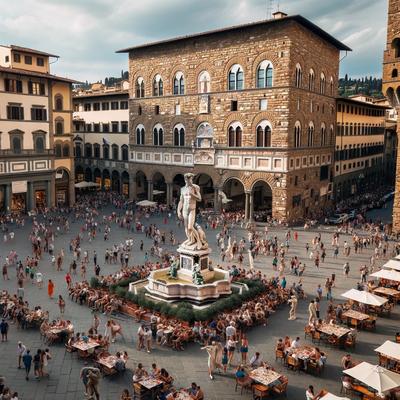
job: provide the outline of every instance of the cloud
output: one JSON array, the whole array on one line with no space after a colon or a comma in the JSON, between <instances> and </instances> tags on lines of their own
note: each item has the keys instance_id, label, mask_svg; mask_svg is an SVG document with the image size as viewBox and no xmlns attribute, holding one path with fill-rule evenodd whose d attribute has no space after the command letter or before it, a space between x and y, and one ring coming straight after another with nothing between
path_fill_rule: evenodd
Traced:
<instances>
[{"instance_id":1,"label":"cloud","mask_svg":"<svg viewBox=\"0 0 400 400\"><path fill-rule=\"evenodd\" d=\"M267 18L267 0L119 0L20 0L16 1L0 0L0 37L3 44L16 44L39 49L60 55L61 59L53 65L53 72L81 80L97 81L111 75L119 76L121 69L127 69L127 54L114 54L119 49L153 41ZM280 0L280 9L291 14L301 14L350 46L354 51L348 54L341 63L341 75L363 76L370 75L380 76L383 50L386 42L386 26L387 0ZM275 0L275 9L279 1Z\"/></svg>"}]
</instances>

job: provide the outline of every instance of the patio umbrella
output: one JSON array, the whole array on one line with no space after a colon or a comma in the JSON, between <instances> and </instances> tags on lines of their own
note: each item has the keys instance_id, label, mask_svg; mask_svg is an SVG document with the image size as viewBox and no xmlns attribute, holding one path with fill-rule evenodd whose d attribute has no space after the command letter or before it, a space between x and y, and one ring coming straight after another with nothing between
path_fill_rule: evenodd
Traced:
<instances>
[{"instance_id":1,"label":"patio umbrella","mask_svg":"<svg viewBox=\"0 0 400 400\"><path fill-rule=\"evenodd\" d=\"M320 400L350 400L349 398L345 397L339 397L330 393L328 393L321 397L320 396Z\"/></svg>"},{"instance_id":2,"label":"patio umbrella","mask_svg":"<svg viewBox=\"0 0 400 400\"><path fill-rule=\"evenodd\" d=\"M399 255L395 257L395 260L390 260L383 265L382 268L386 269L390 269L400 271L400 255Z\"/></svg>"},{"instance_id":3,"label":"patio umbrella","mask_svg":"<svg viewBox=\"0 0 400 400\"><path fill-rule=\"evenodd\" d=\"M80 182L75 184L75 188L84 188L95 187L99 186L98 184L94 182L82 181Z\"/></svg>"},{"instance_id":4,"label":"patio umbrella","mask_svg":"<svg viewBox=\"0 0 400 400\"><path fill-rule=\"evenodd\" d=\"M386 303L388 299L375 295L366 291L361 291L354 289L352 289L342 294L341 296L358 302L361 303L374 306L381 306Z\"/></svg>"},{"instance_id":5,"label":"patio umbrella","mask_svg":"<svg viewBox=\"0 0 400 400\"><path fill-rule=\"evenodd\" d=\"M352 377L374 389L379 393L383 393L399 387L400 387L400 374L393 372L382 367L377 365L373 365L367 362L363 362L352 368L342 371L346 374Z\"/></svg>"},{"instance_id":6,"label":"patio umbrella","mask_svg":"<svg viewBox=\"0 0 400 400\"><path fill-rule=\"evenodd\" d=\"M382 270L376 272L370 275L372 277L385 279L395 281L400 282L400 272L393 270L382 269Z\"/></svg>"},{"instance_id":7,"label":"patio umbrella","mask_svg":"<svg viewBox=\"0 0 400 400\"><path fill-rule=\"evenodd\" d=\"M394 359L400 361L400 343L397 343L387 340L380 346L374 350L376 352L384 355Z\"/></svg>"},{"instance_id":8,"label":"patio umbrella","mask_svg":"<svg viewBox=\"0 0 400 400\"><path fill-rule=\"evenodd\" d=\"M136 205L144 207L152 207L157 205L157 203L153 201L145 200L143 200L138 202L137 201Z\"/></svg>"}]
</instances>

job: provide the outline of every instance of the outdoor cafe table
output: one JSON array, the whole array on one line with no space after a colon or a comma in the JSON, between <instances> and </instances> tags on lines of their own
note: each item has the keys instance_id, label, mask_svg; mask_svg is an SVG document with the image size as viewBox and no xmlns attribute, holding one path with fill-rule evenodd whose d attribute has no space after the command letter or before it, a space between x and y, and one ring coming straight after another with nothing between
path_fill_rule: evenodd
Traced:
<instances>
[{"instance_id":1,"label":"outdoor cafe table","mask_svg":"<svg viewBox=\"0 0 400 400\"><path fill-rule=\"evenodd\" d=\"M99 346L99 343L93 340L94 339L89 339L88 343L82 340L81 340L72 344L72 348L73 347L83 352L87 352L87 351L95 348Z\"/></svg>"},{"instance_id":2,"label":"outdoor cafe table","mask_svg":"<svg viewBox=\"0 0 400 400\"><path fill-rule=\"evenodd\" d=\"M336 336L337 338L341 338L341 337L346 335L351 332L351 330L347 328L345 328L339 325L333 324L322 324L317 328L316 328L319 332L323 333L329 336Z\"/></svg>"},{"instance_id":3,"label":"outdoor cafe table","mask_svg":"<svg viewBox=\"0 0 400 400\"><path fill-rule=\"evenodd\" d=\"M182 389L176 392L175 400L191 400L193 399L188 392Z\"/></svg>"},{"instance_id":4,"label":"outdoor cafe table","mask_svg":"<svg viewBox=\"0 0 400 400\"><path fill-rule=\"evenodd\" d=\"M348 310L342 314L342 317L347 318L348 321L353 320L357 321L357 327L362 327L364 322L369 320L374 321L376 321L376 318L367 314L357 311L351 309L349 310Z\"/></svg>"},{"instance_id":5,"label":"outdoor cafe table","mask_svg":"<svg viewBox=\"0 0 400 400\"><path fill-rule=\"evenodd\" d=\"M140 386L142 386L145 390L150 392L151 394L151 398L155 398L157 394L158 389L163 385L163 381L161 380L149 377L150 378L145 378L141 380L138 382Z\"/></svg>"},{"instance_id":6,"label":"outdoor cafe table","mask_svg":"<svg viewBox=\"0 0 400 400\"><path fill-rule=\"evenodd\" d=\"M97 362L104 371L105 373L109 375L114 373L116 372L114 368L116 363L118 359L117 357L113 355L109 355L109 356L99 358L96 362Z\"/></svg>"},{"instance_id":7,"label":"outdoor cafe table","mask_svg":"<svg viewBox=\"0 0 400 400\"><path fill-rule=\"evenodd\" d=\"M262 385L267 386L271 385L273 382L278 381L282 374L276 372L271 369L268 369L264 367L260 367L256 369L255 369L249 373L249 377L255 381L262 384Z\"/></svg>"}]
</instances>

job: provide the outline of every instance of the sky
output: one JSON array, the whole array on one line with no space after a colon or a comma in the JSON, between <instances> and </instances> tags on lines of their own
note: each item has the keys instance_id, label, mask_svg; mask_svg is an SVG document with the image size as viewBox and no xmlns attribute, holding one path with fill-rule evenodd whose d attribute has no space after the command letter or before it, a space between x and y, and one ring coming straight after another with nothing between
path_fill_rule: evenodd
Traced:
<instances>
[{"instance_id":1,"label":"sky","mask_svg":"<svg viewBox=\"0 0 400 400\"><path fill-rule=\"evenodd\" d=\"M103 79L107 76L120 76L121 70L127 70L128 54L115 54L116 50L152 41L265 19L268 11L267 4L272 0L13 0L0 0L0 44L13 44L29 47L59 55L60 59L51 66L52 73L84 81L95 82ZM340 76L347 74L352 77L381 76L383 51L386 43L387 0L273 0L273 12L279 9L291 15L300 14L309 19L353 49L340 63Z\"/></svg>"}]
</instances>

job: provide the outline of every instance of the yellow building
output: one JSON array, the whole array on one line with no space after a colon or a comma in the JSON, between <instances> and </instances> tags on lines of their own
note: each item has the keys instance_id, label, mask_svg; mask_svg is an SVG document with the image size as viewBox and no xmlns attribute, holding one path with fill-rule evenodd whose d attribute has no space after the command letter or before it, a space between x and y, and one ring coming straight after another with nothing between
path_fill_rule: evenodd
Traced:
<instances>
[{"instance_id":1,"label":"yellow building","mask_svg":"<svg viewBox=\"0 0 400 400\"><path fill-rule=\"evenodd\" d=\"M350 98L337 98L337 127L335 149L334 184L334 193L336 202L384 184L383 176L384 172L385 140L385 129L386 111L389 107L373 103L373 99L361 96Z\"/></svg>"},{"instance_id":2,"label":"yellow building","mask_svg":"<svg viewBox=\"0 0 400 400\"><path fill-rule=\"evenodd\" d=\"M74 200L74 175L72 144L72 88L73 80L50 74L50 58L58 58L58 56L40 51L14 45L4 46L0 47L0 211L22 211L53 206L57 204L72 204Z\"/></svg>"}]
</instances>

